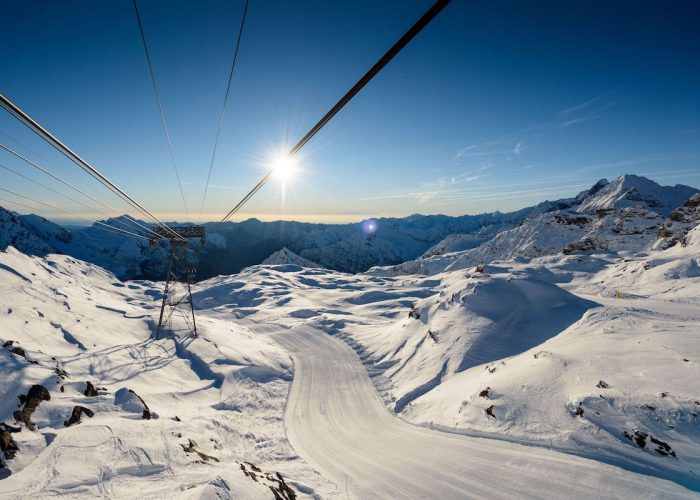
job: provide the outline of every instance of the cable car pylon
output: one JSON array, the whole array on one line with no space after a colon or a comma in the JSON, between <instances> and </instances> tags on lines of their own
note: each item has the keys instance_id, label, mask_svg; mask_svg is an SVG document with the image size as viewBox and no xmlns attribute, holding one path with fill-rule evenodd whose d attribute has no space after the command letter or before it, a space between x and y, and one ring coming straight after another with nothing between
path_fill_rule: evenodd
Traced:
<instances>
[{"instance_id":1,"label":"cable car pylon","mask_svg":"<svg viewBox=\"0 0 700 500\"><path fill-rule=\"evenodd\" d=\"M156 335L159 339L161 330L166 327L174 333L172 325L172 317L176 311L180 314L187 328L187 335L197 336L196 320L191 291L191 285L195 275L196 269L189 259L189 239L194 238L199 238L201 247L205 242L205 228L201 226L184 226L180 227L170 227L168 231L161 227L152 228L149 242L153 246L157 245L160 239L167 239L169 244L167 273Z\"/></svg>"}]
</instances>

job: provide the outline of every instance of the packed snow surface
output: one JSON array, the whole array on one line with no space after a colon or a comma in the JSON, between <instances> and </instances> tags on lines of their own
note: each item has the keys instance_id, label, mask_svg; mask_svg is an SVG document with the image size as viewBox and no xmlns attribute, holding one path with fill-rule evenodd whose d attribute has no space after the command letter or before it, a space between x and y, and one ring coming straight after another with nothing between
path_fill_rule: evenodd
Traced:
<instances>
[{"instance_id":1,"label":"packed snow surface","mask_svg":"<svg viewBox=\"0 0 700 500\"><path fill-rule=\"evenodd\" d=\"M162 299L160 283L121 280L98 266L55 253L33 258L10 247L0 254L0 432L0 498L62 496L157 498L167 495L186 498L401 497L599 497L686 498L700 493L700 232L695 191L684 186L664 188L637 176L624 176L609 183L603 180L574 198L541 204L508 221L497 217L461 236L449 237L415 260L354 275L325 269L285 248L270 257L266 264L197 283L193 288L199 336L189 335L181 318L159 336L154 329ZM74 244L73 237L39 219L0 211L2 243L28 245L42 254L59 243ZM117 261L127 266L158 266L160 247L144 265L140 248L121 245ZM410 239L397 227L389 232L394 244L434 232L423 219L414 219ZM365 236L336 242L340 245L369 245L389 251L388 240ZM100 249L95 239L85 239L87 249Z\"/></svg>"},{"instance_id":2,"label":"packed snow surface","mask_svg":"<svg viewBox=\"0 0 700 500\"><path fill-rule=\"evenodd\" d=\"M695 232L688 234L689 245L633 259L617 259L609 255L545 257L525 263L496 263L479 270L448 272L433 277L352 275L291 264L253 267L236 276L218 277L194 286L200 336L154 338L153 319L158 311L160 288L148 282L120 282L102 269L64 256L28 257L12 249L0 255L4 341L15 341L1 351L3 372L2 422L12 425L18 397L36 383L48 388L51 398L41 403L31 417L35 431L20 423L21 432L11 433L19 449L0 482L0 494L11 498L35 495L156 497L165 494L187 497L271 498L278 471L297 495L380 497L412 496L458 498L469 496L559 497L567 491L582 496L645 497L687 497L698 487L697 370L698 359L697 270ZM77 405L95 412L67 428L64 423ZM652 439L668 446L675 456L661 455ZM85 396L88 380L99 390L97 395ZM145 404L152 418L142 418ZM10 351L21 346L24 356Z\"/></svg>"}]
</instances>

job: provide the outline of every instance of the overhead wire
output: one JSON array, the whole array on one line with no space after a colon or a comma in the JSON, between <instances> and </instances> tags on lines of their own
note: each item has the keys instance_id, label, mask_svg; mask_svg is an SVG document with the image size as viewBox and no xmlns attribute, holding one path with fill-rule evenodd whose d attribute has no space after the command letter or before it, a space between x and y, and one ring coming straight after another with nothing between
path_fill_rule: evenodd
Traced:
<instances>
[{"instance_id":1,"label":"overhead wire","mask_svg":"<svg viewBox=\"0 0 700 500\"><path fill-rule=\"evenodd\" d=\"M429 23L449 4L451 0L437 0L425 14L360 78L360 79L302 138L289 152L287 156L291 158L327 123L383 68ZM274 173L273 169L263 176L259 182L216 224L214 228L225 222L233 215L265 185Z\"/></svg>"},{"instance_id":2,"label":"overhead wire","mask_svg":"<svg viewBox=\"0 0 700 500\"><path fill-rule=\"evenodd\" d=\"M5 165L0 163L0 168L1 168L14 174L47 190L65 198L70 201L90 210L95 211L95 208L88 205L48 186L17 171ZM124 231L130 234L136 234L129 231ZM142 232L138 235L146 237ZM115 222L122 222L118 218ZM117 229L122 229L120 228L114 228Z\"/></svg>"},{"instance_id":3,"label":"overhead wire","mask_svg":"<svg viewBox=\"0 0 700 500\"><path fill-rule=\"evenodd\" d=\"M49 165L55 168L67 176L72 177L72 173L58 164L54 162L16 138L0 130L0 135L11 141L24 150L42 161L44 166ZM90 190L95 193L94 187L90 185L81 179L73 177L72 180L75 185L80 186L87 190Z\"/></svg>"},{"instance_id":4,"label":"overhead wire","mask_svg":"<svg viewBox=\"0 0 700 500\"><path fill-rule=\"evenodd\" d=\"M218 145L224 120L227 103L229 96L237 60L243 32L249 4L249 0L245 0L245 3L237 38L225 93L215 139L203 196L199 213L198 220L201 221L203 209L205 203Z\"/></svg>"},{"instance_id":5,"label":"overhead wire","mask_svg":"<svg viewBox=\"0 0 700 500\"><path fill-rule=\"evenodd\" d=\"M166 120L163 107L157 85L154 71L145 35L137 2L137 0L133 0L135 12L141 38L145 53L150 76L155 96L160 113L161 120L168 146L171 160L178 184L180 193L187 217L189 220L189 214L179 173L176 164L172 142Z\"/></svg>"},{"instance_id":6,"label":"overhead wire","mask_svg":"<svg viewBox=\"0 0 700 500\"><path fill-rule=\"evenodd\" d=\"M99 229L107 230L128 237L138 238L143 240L150 241L147 237L118 228L109 225L103 222L94 219L48 203L40 201L5 188L0 187L0 191L6 192L19 197L55 210L61 211L68 214L91 222L97 225ZM0 198L0 200L26 207L33 210L34 208L12 200L8 200Z\"/></svg>"},{"instance_id":7,"label":"overhead wire","mask_svg":"<svg viewBox=\"0 0 700 500\"><path fill-rule=\"evenodd\" d=\"M78 193L90 199L101 206L118 215L122 215L117 210L109 206L83 191L67 181L57 176L40 165L8 147L0 142L0 148L1 148L22 160L29 165L35 168ZM150 235L151 229L141 224L136 220L129 218L129 221L141 229L147 231Z\"/></svg>"},{"instance_id":8,"label":"overhead wire","mask_svg":"<svg viewBox=\"0 0 700 500\"><path fill-rule=\"evenodd\" d=\"M140 212L154 221L157 225L162 227L176 238L185 240L180 235L136 201L129 195L91 165L23 111L5 96L0 93L0 106L10 113L28 128L95 179Z\"/></svg>"}]
</instances>

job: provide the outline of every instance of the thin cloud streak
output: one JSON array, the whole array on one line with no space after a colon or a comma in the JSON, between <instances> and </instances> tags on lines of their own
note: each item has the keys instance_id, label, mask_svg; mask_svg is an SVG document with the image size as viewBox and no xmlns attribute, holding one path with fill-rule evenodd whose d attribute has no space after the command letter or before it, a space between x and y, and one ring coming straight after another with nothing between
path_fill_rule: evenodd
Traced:
<instances>
[{"instance_id":1,"label":"thin cloud streak","mask_svg":"<svg viewBox=\"0 0 700 500\"><path fill-rule=\"evenodd\" d=\"M609 90L601 94L588 100L568 108L562 110L558 112L558 115L565 115L570 114L588 107L606 97L612 93L612 90Z\"/></svg>"}]
</instances>

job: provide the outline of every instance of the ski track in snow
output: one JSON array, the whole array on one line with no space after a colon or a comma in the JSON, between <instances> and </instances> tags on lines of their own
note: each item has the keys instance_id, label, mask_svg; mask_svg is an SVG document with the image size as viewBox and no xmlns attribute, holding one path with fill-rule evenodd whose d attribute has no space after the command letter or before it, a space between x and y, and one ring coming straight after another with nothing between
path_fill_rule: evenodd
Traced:
<instances>
[{"instance_id":1,"label":"ski track in snow","mask_svg":"<svg viewBox=\"0 0 700 500\"><path fill-rule=\"evenodd\" d=\"M295 363L295 375L287 406L286 421L290 440L295 449L356 498L535 498L592 497L685 498L689 492L673 483L629 472L612 466L543 449L492 440L447 434L410 425L389 414L368 378L355 353L341 341L311 327L298 327L274 335L276 340L292 353Z\"/></svg>"},{"instance_id":2,"label":"ski track in snow","mask_svg":"<svg viewBox=\"0 0 700 500\"><path fill-rule=\"evenodd\" d=\"M91 496L141 498L259 498L271 495L269 489L240 471L250 459L268 471L281 471L302 496L369 498L564 498L689 498L697 488L697 382L698 268L699 228L687 247L622 259L613 255L556 256L420 276L353 275L286 264L250 268L237 275L214 278L194 286L200 337L153 339L153 315L157 315L158 285L142 281L123 285L102 269L66 257L30 258L14 250L0 254L2 338L18 342L0 350L1 421L9 423L18 396L36 382L48 386L52 396L32 416L38 430L13 434L21 447L9 476L0 482L0 497ZM138 411L117 402L113 394L127 386L144 398L160 418L143 422ZM621 436L636 427L670 444L679 455L666 457ZM95 410L95 417L65 429L62 423L76 403ZM199 450L222 460L204 463L183 450L191 437L198 441ZM87 379L107 388L107 394L89 398L82 394ZM473 436L427 429L433 425ZM54 366L66 369L68 378L61 380ZM27 351L25 356L10 352L16 345ZM586 415L571 414L580 404ZM605 378L610 387L595 384Z\"/></svg>"}]
</instances>

